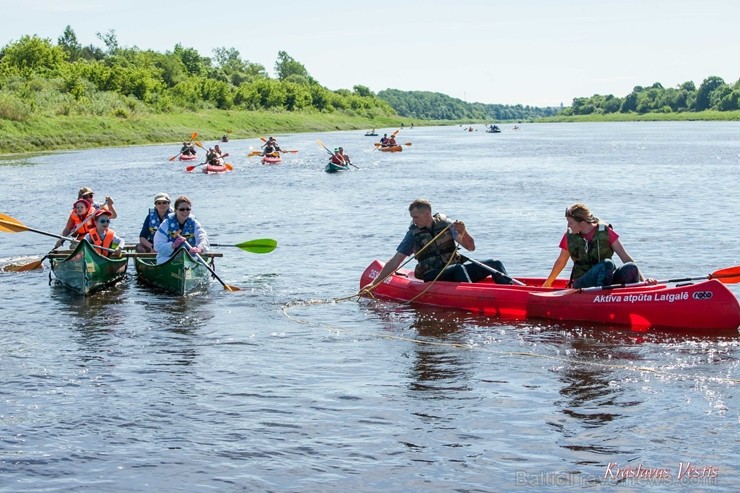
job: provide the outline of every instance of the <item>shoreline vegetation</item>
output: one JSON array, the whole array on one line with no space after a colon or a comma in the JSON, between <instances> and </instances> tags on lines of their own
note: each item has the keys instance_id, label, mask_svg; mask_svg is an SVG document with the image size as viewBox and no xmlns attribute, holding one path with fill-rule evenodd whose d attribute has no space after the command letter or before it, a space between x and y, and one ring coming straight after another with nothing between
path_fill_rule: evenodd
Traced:
<instances>
[{"instance_id":1,"label":"shoreline vegetation","mask_svg":"<svg viewBox=\"0 0 740 493\"><path fill-rule=\"evenodd\" d=\"M133 115L127 117L78 115L35 118L22 122L15 122L0 119L0 156L7 155L104 147L120 147L132 145L180 144L194 131L198 131L200 141L219 141L224 134L231 140L254 138L267 134L322 132L355 130L365 132L374 129L427 126L483 125L490 122L481 120L421 120L388 115L371 119L337 112L329 114L297 112L243 111L208 109L195 112ZM702 112L629 114L619 113L544 117L525 121L498 121L497 124L524 123L635 122L666 121L740 121L740 111L707 111Z\"/></svg>"},{"instance_id":2,"label":"shoreline vegetation","mask_svg":"<svg viewBox=\"0 0 740 493\"><path fill-rule=\"evenodd\" d=\"M321 132L348 130L368 131L374 128L398 128L402 125L426 125L455 124L451 122L431 121L425 122L393 116L385 116L372 119L339 113L319 114L295 112L243 111L206 109L195 112L133 115L126 118L82 115L36 118L23 122L11 122L0 120L0 155L106 147L116 147L134 145L171 144L176 147L197 130L199 141L218 141L226 134L230 140L254 138L267 134Z\"/></svg>"},{"instance_id":3,"label":"shoreline vegetation","mask_svg":"<svg viewBox=\"0 0 740 493\"><path fill-rule=\"evenodd\" d=\"M70 25L55 42L31 34L0 48L0 155L89 148L152 144L180 143L197 130L200 140L242 139L268 134L360 130L439 125L482 125L515 123L740 120L740 81L731 85L715 75L707 78L698 87L690 80L675 88L664 88L659 82L647 87L637 86L625 98L598 95L575 99L570 107L547 107L470 103L440 93L388 89L375 93L362 84L349 89L329 90L312 77L304 65L283 51L278 52L272 78L264 66L245 60L235 48L215 48L211 58L179 43L164 53L119 45L114 29L98 36L106 48L80 45Z\"/></svg>"}]
</instances>

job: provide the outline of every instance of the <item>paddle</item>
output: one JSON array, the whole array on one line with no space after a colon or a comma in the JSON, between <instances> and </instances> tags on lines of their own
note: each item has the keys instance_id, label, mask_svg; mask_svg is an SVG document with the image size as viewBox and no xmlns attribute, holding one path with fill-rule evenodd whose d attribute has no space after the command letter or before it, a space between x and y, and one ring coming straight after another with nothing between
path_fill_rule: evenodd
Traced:
<instances>
[{"instance_id":1,"label":"paddle","mask_svg":"<svg viewBox=\"0 0 740 493\"><path fill-rule=\"evenodd\" d=\"M221 283L225 290L232 292L242 290L236 286L228 285L216 274L215 270L211 268L201 256L197 253L189 252L193 255L204 265L217 280Z\"/></svg>"},{"instance_id":2,"label":"paddle","mask_svg":"<svg viewBox=\"0 0 740 493\"><path fill-rule=\"evenodd\" d=\"M524 286L524 283L513 278L504 273L493 268L479 261L466 256L461 255L462 259L467 260L492 273L497 274L509 280L514 284L520 286Z\"/></svg>"},{"instance_id":3,"label":"paddle","mask_svg":"<svg viewBox=\"0 0 740 493\"><path fill-rule=\"evenodd\" d=\"M252 253L263 254L269 253L275 249L277 245L277 241L273 239L257 239L244 242L234 245L211 243L211 246L216 247L235 247Z\"/></svg>"},{"instance_id":4,"label":"paddle","mask_svg":"<svg viewBox=\"0 0 740 493\"><path fill-rule=\"evenodd\" d=\"M198 135L197 132L193 132L193 133L189 142L190 143L194 142L193 141L197 136ZM178 157L181 153L181 152L175 155L170 158L169 157L169 161L172 161ZM200 143L196 142L196 146L197 145Z\"/></svg>"},{"instance_id":5,"label":"paddle","mask_svg":"<svg viewBox=\"0 0 740 493\"><path fill-rule=\"evenodd\" d=\"M678 283L699 280L716 279L725 284L732 284L740 282L740 266L733 266L735 267L723 268L705 276L660 280L656 281L656 284ZM648 281L641 281L641 282L625 284L616 284L584 288L571 288L557 291L537 293L532 293L539 296L547 296L551 297L558 296L564 296L576 293L597 291L644 286L649 285Z\"/></svg>"},{"instance_id":6,"label":"paddle","mask_svg":"<svg viewBox=\"0 0 740 493\"><path fill-rule=\"evenodd\" d=\"M242 290L236 286L228 285L220 278L213 268L210 267L200 254L192 251L190 246L187 241L182 244L182 246L186 247L190 255L194 256L204 267L206 267L213 276L215 278L221 283L225 290L232 292Z\"/></svg>"},{"instance_id":7,"label":"paddle","mask_svg":"<svg viewBox=\"0 0 740 493\"><path fill-rule=\"evenodd\" d=\"M50 255L56 252L56 249L53 249L39 260L35 261L26 264L18 265L9 264L2 269L7 272L24 272L37 269L42 267L43 261L47 259Z\"/></svg>"},{"instance_id":8,"label":"paddle","mask_svg":"<svg viewBox=\"0 0 740 493\"><path fill-rule=\"evenodd\" d=\"M33 232L47 236L70 241L71 242L79 242L80 240L35 229L27 226L17 219L7 215L0 213L0 232L15 233L28 231ZM97 246L94 248L98 248L112 252L116 250Z\"/></svg>"},{"instance_id":9,"label":"paddle","mask_svg":"<svg viewBox=\"0 0 740 493\"><path fill-rule=\"evenodd\" d=\"M399 144L395 144L397 145L412 146L412 143L410 142L405 142L407 143ZM380 143L374 143L375 148L382 147L382 144Z\"/></svg>"}]
</instances>

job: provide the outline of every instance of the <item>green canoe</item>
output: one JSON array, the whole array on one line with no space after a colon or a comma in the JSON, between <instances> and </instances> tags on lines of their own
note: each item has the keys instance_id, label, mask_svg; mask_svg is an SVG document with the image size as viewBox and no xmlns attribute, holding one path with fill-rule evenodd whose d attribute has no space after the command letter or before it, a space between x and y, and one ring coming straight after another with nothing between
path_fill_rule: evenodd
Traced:
<instances>
[{"instance_id":1,"label":"green canoe","mask_svg":"<svg viewBox=\"0 0 740 493\"><path fill-rule=\"evenodd\" d=\"M113 284L125 276L128 264L128 258L110 258L100 255L88 241L82 240L71 253L56 253L49 255L52 271L59 282L65 286L83 295L87 295L106 286Z\"/></svg>"},{"instance_id":2,"label":"green canoe","mask_svg":"<svg viewBox=\"0 0 740 493\"><path fill-rule=\"evenodd\" d=\"M186 295L194 292L206 290L211 281L211 274L207 268L194 257L190 255L185 248L179 248L172 257L163 264L156 265L156 254L133 254L136 270L139 278L142 282L176 295ZM204 253L200 255L205 259L223 256L219 253Z\"/></svg>"},{"instance_id":3,"label":"green canoe","mask_svg":"<svg viewBox=\"0 0 740 493\"><path fill-rule=\"evenodd\" d=\"M349 166L347 165L340 165L330 162L325 166L324 170L328 173L334 173L340 171L344 171L349 170Z\"/></svg>"}]
</instances>

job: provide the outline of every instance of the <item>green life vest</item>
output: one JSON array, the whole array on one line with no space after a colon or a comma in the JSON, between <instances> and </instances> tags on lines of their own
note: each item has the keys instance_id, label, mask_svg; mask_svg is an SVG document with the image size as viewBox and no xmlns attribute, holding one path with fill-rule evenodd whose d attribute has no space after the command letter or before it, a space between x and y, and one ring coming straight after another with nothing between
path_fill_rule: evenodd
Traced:
<instances>
[{"instance_id":1,"label":"green life vest","mask_svg":"<svg viewBox=\"0 0 740 493\"><path fill-rule=\"evenodd\" d=\"M424 275L436 269L440 269L446 265L452 256L454 258L450 264L461 263L457 251L457 246L453 238L451 228L447 229L433 244L422 250L429 242L448 226L447 217L438 213L433 216L433 222L431 228L419 228L412 224L410 228L414 238L414 251L419 253L416 254L417 264L415 271L415 277L422 280Z\"/></svg>"},{"instance_id":2,"label":"green life vest","mask_svg":"<svg viewBox=\"0 0 740 493\"><path fill-rule=\"evenodd\" d=\"M591 241L586 241L580 234L568 233L567 235L568 251L574 264L571 276L572 281L577 279L584 275L590 268L604 260L613 256L614 252L609 241L609 229L611 229L611 225L603 223L598 223L593 237Z\"/></svg>"}]
</instances>

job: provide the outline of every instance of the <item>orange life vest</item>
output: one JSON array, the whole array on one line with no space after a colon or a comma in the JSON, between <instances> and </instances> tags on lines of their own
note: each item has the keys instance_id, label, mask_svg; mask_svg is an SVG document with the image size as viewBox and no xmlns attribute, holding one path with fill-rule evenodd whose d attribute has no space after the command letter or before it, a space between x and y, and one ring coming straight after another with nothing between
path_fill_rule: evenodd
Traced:
<instances>
[{"instance_id":1,"label":"orange life vest","mask_svg":"<svg viewBox=\"0 0 740 493\"><path fill-rule=\"evenodd\" d=\"M88 210L88 214L84 218L80 218L74 209L70 212L69 220L73 222L73 226L70 231L70 235L74 234L77 240L80 240L86 236L90 231L95 229L93 222L91 219L95 211L92 207ZM80 226L83 222L85 223L81 226Z\"/></svg>"},{"instance_id":2,"label":"orange life vest","mask_svg":"<svg viewBox=\"0 0 740 493\"><path fill-rule=\"evenodd\" d=\"M114 232L109 229L106 233L104 238L101 240L96 228L92 228L89 232L90 239L92 240L92 244L97 247L110 248L112 243L115 236ZM96 247L97 252L106 257L109 257L111 252Z\"/></svg>"}]
</instances>

